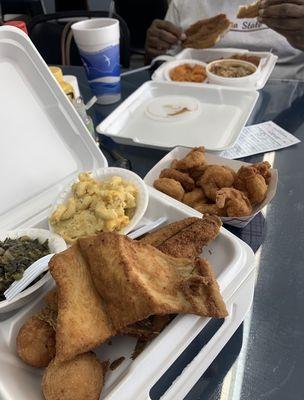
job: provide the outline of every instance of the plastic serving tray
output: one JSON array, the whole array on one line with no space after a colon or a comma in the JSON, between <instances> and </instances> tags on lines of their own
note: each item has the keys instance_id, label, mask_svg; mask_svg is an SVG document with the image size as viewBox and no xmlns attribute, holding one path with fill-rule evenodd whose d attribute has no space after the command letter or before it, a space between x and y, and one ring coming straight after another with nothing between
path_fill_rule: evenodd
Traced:
<instances>
[{"instance_id":1,"label":"plastic serving tray","mask_svg":"<svg viewBox=\"0 0 304 400\"><path fill-rule=\"evenodd\" d=\"M179 145L189 147L204 145L208 151L223 151L233 146L246 123L253 109L259 95L257 91L212 85L207 85L202 88L200 84L157 82L150 81L145 83L131 95L106 118L97 128L98 133L109 136L118 143L129 144L139 146L171 149ZM187 96L187 107L191 106L191 100L200 109L193 111L193 116L186 113L176 116L179 118L152 118L148 112L150 105L156 101L163 102L163 109L169 106L178 98Z\"/></svg>"},{"instance_id":2,"label":"plastic serving tray","mask_svg":"<svg viewBox=\"0 0 304 400\"><path fill-rule=\"evenodd\" d=\"M254 256L252 250L242 241L223 228L216 240L203 250L203 256L210 260L218 280L223 297L228 309L229 315L219 329L198 355L191 362L165 395L164 399L177 400L183 398L182 393L186 394L196 382L227 342L242 321L252 301L254 286ZM150 399L150 391L153 386L163 375L170 366L204 328L210 319L189 315L179 315L167 327L133 362L130 358L135 346L135 339L128 337L117 337L112 340L112 345L104 344L96 350L101 359L112 361L122 356L127 358L116 370L108 372L101 399L121 400ZM0 398L4 400L42 400L41 387L41 381L42 371L25 365L16 355L15 344L16 335L23 321L40 309L43 301L40 298L4 322L0 323ZM164 215L171 222L190 216L202 216L197 212L186 207L149 187L149 205L142 222L147 222ZM40 227L47 227L47 220L42 220L36 225Z\"/></svg>"},{"instance_id":3,"label":"plastic serving tray","mask_svg":"<svg viewBox=\"0 0 304 400\"><path fill-rule=\"evenodd\" d=\"M221 48L203 49L189 49L191 48L183 50L175 56L165 56L163 59L167 61L157 69L152 76L152 80L157 81L166 81L164 71L169 62L175 60L187 60L191 59L201 61L207 63L220 59L229 57L235 54L239 54L250 53L250 54L261 58L257 79L254 85L254 89L259 90L263 88L267 82L273 70L278 59L278 57L269 52L253 52L246 49ZM201 84L204 86L208 85L208 80ZM161 61L162 56L158 57Z\"/></svg>"}]
</instances>

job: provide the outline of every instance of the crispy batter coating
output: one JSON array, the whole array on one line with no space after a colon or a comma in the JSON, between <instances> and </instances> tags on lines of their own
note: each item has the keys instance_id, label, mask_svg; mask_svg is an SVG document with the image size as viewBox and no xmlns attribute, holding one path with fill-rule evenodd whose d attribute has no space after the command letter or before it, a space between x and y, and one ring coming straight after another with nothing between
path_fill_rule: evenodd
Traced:
<instances>
[{"instance_id":1,"label":"crispy batter coating","mask_svg":"<svg viewBox=\"0 0 304 400\"><path fill-rule=\"evenodd\" d=\"M249 5L244 5L239 7L237 15L237 18L241 19L248 18L255 18L259 16L260 0L257 1Z\"/></svg>"},{"instance_id":2,"label":"crispy batter coating","mask_svg":"<svg viewBox=\"0 0 304 400\"><path fill-rule=\"evenodd\" d=\"M49 263L51 273L57 285L58 297L58 315L56 331L56 358L60 361L66 361L72 359L77 355L90 350L95 347L114 334L113 328L104 310L101 306L101 300L94 286L88 266L77 246L73 245L68 249L54 256Z\"/></svg>"},{"instance_id":3,"label":"crispy batter coating","mask_svg":"<svg viewBox=\"0 0 304 400\"><path fill-rule=\"evenodd\" d=\"M198 203L202 203L206 202L207 199L203 190L201 189L203 188L196 188L190 192L186 193L185 194L182 200L182 202L186 204L191 207L193 207Z\"/></svg>"},{"instance_id":4,"label":"crispy batter coating","mask_svg":"<svg viewBox=\"0 0 304 400\"><path fill-rule=\"evenodd\" d=\"M205 148L201 146L202 147L197 147L192 149L183 159L175 161L173 165L175 166L174 168L179 170L184 171L191 169L196 168L206 163L205 154ZM172 168L172 163L171 166Z\"/></svg>"},{"instance_id":5,"label":"crispy batter coating","mask_svg":"<svg viewBox=\"0 0 304 400\"><path fill-rule=\"evenodd\" d=\"M57 288L55 288L46 293L46 294L43 299L48 307L53 310L56 311L57 311L58 307L58 297Z\"/></svg>"},{"instance_id":6,"label":"crispy batter coating","mask_svg":"<svg viewBox=\"0 0 304 400\"><path fill-rule=\"evenodd\" d=\"M220 219L218 217L210 215L198 220L194 223L187 227L158 246L158 249L165 253L175 257L181 257L192 258L201 254L203 247L216 238L220 230L222 224Z\"/></svg>"},{"instance_id":7,"label":"crispy batter coating","mask_svg":"<svg viewBox=\"0 0 304 400\"><path fill-rule=\"evenodd\" d=\"M226 216L226 210L222 208L220 208L215 204L211 204L197 203L194 207L195 209L205 215L206 214L221 216Z\"/></svg>"},{"instance_id":8,"label":"crispy batter coating","mask_svg":"<svg viewBox=\"0 0 304 400\"><path fill-rule=\"evenodd\" d=\"M50 363L44 374L42 384L42 388L45 400L99 400L101 391L103 386L104 376L104 371L102 365L94 353L87 353L77 356L72 360L61 363L56 359Z\"/></svg>"},{"instance_id":9,"label":"crispy batter coating","mask_svg":"<svg viewBox=\"0 0 304 400\"><path fill-rule=\"evenodd\" d=\"M181 201L183 197L185 192L180 182L170 178L160 178L154 181L154 187L158 190L164 193L177 200Z\"/></svg>"},{"instance_id":10,"label":"crispy batter coating","mask_svg":"<svg viewBox=\"0 0 304 400\"><path fill-rule=\"evenodd\" d=\"M27 364L33 367L40 368L45 367L48 365L55 355L55 331L50 324L40 318L36 315L31 317L30 317L20 329L16 338L16 348L18 356Z\"/></svg>"},{"instance_id":11,"label":"crispy batter coating","mask_svg":"<svg viewBox=\"0 0 304 400\"><path fill-rule=\"evenodd\" d=\"M238 170L236 179L234 184L235 188L242 191L246 193L252 205L256 205L261 203L265 199L267 192L268 187L263 174L265 175L266 179L268 179L269 168L266 163L266 165L262 165L260 164L254 164L257 166L243 166ZM259 171L263 172L261 175Z\"/></svg>"},{"instance_id":12,"label":"crispy batter coating","mask_svg":"<svg viewBox=\"0 0 304 400\"><path fill-rule=\"evenodd\" d=\"M223 188L217 192L216 199L216 205L220 208L225 208L227 216L232 217L238 217L247 216L252 213L252 207L249 200L246 195L242 192L234 188Z\"/></svg>"},{"instance_id":13,"label":"crispy batter coating","mask_svg":"<svg viewBox=\"0 0 304 400\"><path fill-rule=\"evenodd\" d=\"M155 337L171 322L175 315L154 315L144 320L128 326L119 333L123 334L137 337L143 341L150 341Z\"/></svg>"},{"instance_id":14,"label":"crispy batter coating","mask_svg":"<svg viewBox=\"0 0 304 400\"><path fill-rule=\"evenodd\" d=\"M214 165L208 165L203 175L197 183L204 191L206 197L215 202L217 191L222 188L228 188L232 186L234 182L236 174L232 169L226 166Z\"/></svg>"},{"instance_id":15,"label":"crispy batter coating","mask_svg":"<svg viewBox=\"0 0 304 400\"><path fill-rule=\"evenodd\" d=\"M194 168L189 169L188 171L189 175L194 179L194 181L200 180L199 179L203 174L205 171L207 167L207 164L202 164Z\"/></svg>"},{"instance_id":16,"label":"crispy batter coating","mask_svg":"<svg viewBox=\"0 0 304 400\"><path fill-rule=\"evenodd\" d=\"M193 190L195 186L194 180L187 174L172 168L168 168L161 171L160 178L169 178L179 182L183 187L186 192Z\"/></svg>"},{"instance_id":17,"label":"crispy batter coating","mask_svg":"<svg viewBox=\"0 0 304 400\"><path fill-rule=\"evenodd\" d=\"M220 39L230 28L232 24L225 14L220 14L211 18L200 20L190 26L185 32L187 36L186 40L182 43L183 47L199 48L198 49L213 47Z\"/></svg>"},{"instance_id":18,"label":"crispy batter coating","mask_svg":"<svg viewBox=\"0 0 304 400\"><path fill-rule=\"evenodd\" d=\"M269 170L271 167L270 163L267 161L263 161L263 162L255 164L252 165L253 168L257 169L258 173L263 176L267 185L269 184L271 177L271 173Z\"/></svg>"}]
</instances>

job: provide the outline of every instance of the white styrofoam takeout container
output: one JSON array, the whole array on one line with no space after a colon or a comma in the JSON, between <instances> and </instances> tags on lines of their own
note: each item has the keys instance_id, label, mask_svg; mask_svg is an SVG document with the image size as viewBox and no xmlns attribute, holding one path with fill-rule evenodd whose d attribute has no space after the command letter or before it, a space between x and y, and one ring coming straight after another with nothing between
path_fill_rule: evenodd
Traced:
<instances>
[{"instance_id":1,"label":"white styrofoam takeout container","mask_svg":"<svg viewBox=\"0 0 304 400\"><path fill-rule=\"evenodd\" d=\"M125 182L129 182L134 185L137 189L137 202L135 212L128 225L123 228L119 233L126 234L133 230L142 218L147 208L149 196L146 185L143 181L138 175L133 172L126 169L119 168L115 167L104 167L106 168L101 168L91 171L89 171L92 177L98 181L103 181L110 178L114 176L120 176ZM51 210L50 217L59 205L67 202L67 201L72 195L72 184L79 180L74 178L58 196L54 201ZM49 227L50 231L54 232L53 226L49 222Z\"/></svg>"},{"instance_id":2,"label":"white styrofoam takeout container","mask_svg":"<svg viewBox=\"0 0 304 400\"><path fill-rule=\"evenodd\" d=\"M222 228L216 240L204 248L202 255L211 262L219 284L229 315L211 339L176 380L164 396L165 399L176 400L181 400L205 371L241 323L251 303L254 289L254 256L252 250L243 242L228 231ZM179 315L172 321L158 337L154 339L134 361L130 360L136 341L133 337L116 337L111 340L112 344L106 343L95 350L100 359L113 361L122 356L126 357L124 361L116 370L107 372L104 388L100 399L113 400L119 400L150 399L150 390L208 323L211 319L190 315ZM33 368L26 365L17 357L15 345L15 339L19 329L26 319L39 310L43 304L42 296L35 301L21 310L11 318L0 324L0 398L4 400L42 400L41 385L42 370ZM142 223L157 219L161 216L166 216L170 222L193 216L201 217L200 213L171 199L152 188L149 188L149 204ZM41 221L37 224L44 227L47 223L47 219Z\"/></svg>"},{"instance_id":3,"label":"white styrofoam takeout container","mask_svg":"<svg viewBox=\"0 0 304 400\"><path fill-rule=\"evenodd\" d=\"M278 181L278 172L276 169L270 168L271 177L266 197L262 203L254 207L251 215L244 217L221 217L222 222L235 227L243 228L268 204L269 204L275 195ZM176 147L158 162L146 175L144 179L147 185L152 187L155 180L159 178L161 171L166 168L169 168L173 160L175 159L179 160L185 157L191 149L183 147ZM229 159L212 154L206 152L206 160L208 164L224 165L229 167L236 171L242 166L249 166L250 164L245 162Z\"/></svg>"},{"instance_id":4,"label":"white styrofoam takeout container","mask_svg":"<svg viewBox=\"0 0 304 400\"><path fill-rule=\"evenodd\" d=\"M246 49L223 48L201 49L194 49L188 48L183 50L174 56L165 55L163 58L166 62L159 67L152 75L152 80L157 81L167 81L165 72L172 61L193 59L207 63L224 58L228 58L236 54L242 54L247 53L261 58L256 78L253 84L253 89L258 90L263 88L268 80L273 70L278 59L278 57L269 52L253 52ZM208 85L208 79L200 85ZM160 55L159 60L163 59ZM232 87L234 83L231 81Z\"/></svg>"},{"instance_id":5,"label":"white styrofoam takeout container","mask_svg":"<svg viewBox=\"0 0 304 400\"><path fill-rule=\"evenodd\" d=\"M28 38L22 31L12 27L0 27L0 116L3 132L0 138L0 175L3 188L0 200L0 230L36 228L46 229L52 200L79 172L105 167L107 163L80 119ZM229 316L202 350L175 381L163 398L175 400L182 399L200 377L230 338L242 321L251 303L254 289L254 254L247 245L223 228L218 237L203 253L212 263L220 285L222 293L229 311ZM209 320L191 315L179 315L146 349L133 363L129 357L136 341L131 337L114 338L112 347L105 344L98 351L99 357L115 359L122 354L128 357L120 366L107 377L102 398L120 400L148 399L150 389L181 353L204 328ZM4 400L42 399L41 388L42 370L29 367L17 357L15 349L15 337L25 319L41 308L41 296L0 324L0 398ZM149 187L149 204L141 223L165 215L172 221L191 216L201 216L198 212L176 202ZM44 287L45 291L54 285L50 279Z\"/></svg>"},{"instance_id":6,"label":"white styrofoam takeout container","mask_svg":"<svg viewBox=\"0 0 304 400\"><path fill-rule=\"evenodd\" d=\"M31 228L27 229L24 229L4 232L0 232L0 241L4 241L6 238L15 239L25 236L29 237L31 239L38 239L39 243L43 243L48 239L48 246L51 253L58 253L65 250L67 246L64 240L60 236L45 229L36 229ZM36 283L32 284L17 295L11 300L4 300L0 301L0 314L8 313L21 307L33 300L41 291L46 282L51 278L49 273L45 273Z\"/></svg>"},{"instance_id":7,"label":"white styrofoam takeout container","mask_svg":"<svg viewBox=\"0 0 304 400\"><path fill-rule=\"evenodd\" d=\"M257 91L239 88L223 87L212 85L205 86L202 91L201 84L185 83L159 82L150 81L145 83L131 95L108 116L97 128L98 133L109 136L118 143L166 149L171 149L179 145L189 147L204 145L208 151L223 151L233 146L246 123L253 109L259 95ZM178 115L178 119L174 118L150 118L147 111L152 101L162 103L163 110L171 104L181 104L184 98L188 108L191 101L198 106L190 112Z\"/></svg>"}]
</instances>

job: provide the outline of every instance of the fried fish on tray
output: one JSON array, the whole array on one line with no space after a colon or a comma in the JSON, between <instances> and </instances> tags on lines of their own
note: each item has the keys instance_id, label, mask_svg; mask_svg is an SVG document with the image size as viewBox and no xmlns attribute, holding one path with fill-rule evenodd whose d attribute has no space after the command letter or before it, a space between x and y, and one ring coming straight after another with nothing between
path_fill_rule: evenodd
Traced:
<instances>
[{"instance_id":1,"label":"fried fish on tray","mask_svg":"<svg viewBox=\"0 0 304 400\"><path fill-rule=\"evenodd\" d=\"M198 259L174 258L149 245L144 244L115 233L103 233L96 236L79 239L77 243L67 250L53 257L50 264L51 273L56 282L58 290L58 315L56 335L56 360L63 362L72 359L77 355L90 350L128 326L143 320L152 315L168 315L180 313L187 313L220 318L226 316L227 312L210 266L206 261Z\"/></svg>"},{"instance_id":2,"label":"fried fish on tray","mask_svg":"<svg viewBox=\"0 0 304 400\"><path fill-rule=\"evenodd\" d=\"M160 178L170 178L180 182L180 183L186 191L192 191L195 187L195 183L193 179L187 174L172 168L168 168L161 171Z\"/></svg>"},{"instance_id":3,"label":"fried fish on tray","mask_svg":"<svg viewBox=\"0 0 304 400\"><path fill-rule=\"evenodd\" d=\"M158 190L177 200L181 201L185 193L185 192L181 183L172 178L168 178L162 177L164 178L159 178L154 181L154 187Z\"/></svg>"},{"instance_id":4,"label":"fried fish on tray","mask_svg":"<svg viewBox=\"0 0 304 400\"><path fill-rule=\"evenodd\" d=\"M226 166L216 165L208 165L204 173L197 183L197 185L201 186L205 194L210 200L215 201L217 191L222 188L226 188L232 186L234 182L236 174L232 169Z\"/></svg>"},{"instance_id":5,"label":"fried fish on tray","mask_svg":"<svg viewBox=\"0 0 304 400\"><path fill-rule=\"evenodd\" d=\"M216 205L220 208L226 210L226 215L231 217L236 216L242 217L243 216L249 216L252 212L252 207L250 202L247 196L242 192L234 188L223 188L217 192L216 199Z\"/></svg>"},{"instance_id":6,"label":"fried fish on tray","mask_svg":"<svg viewBox=\"0 0 304 400\"><path fill-rule=\"evenodd\" d=\"M208 48L214 46L221 38L230 28L232 24L225 14L220 14L210 18L198 21L190 26L185 32L187 37L185 41L182 43L183 47L197 48L199 49Z\"/></svg>"},{"instance_id":7,"label":"fried fish on tray","mask_svg":"<svg viewBox=\"0 0 304 400\"><path fill-rule=\"evenodd\" d=\"M184 171L200 167L201 165L206 163L205 154L205 149L202 145L201 147L196 147L191 150L183 159L179 160L173 160L171 167L172 168L179 170Z\"/></svg>"},{"instance_id":8,"label":"fried fish on tray","mask_svg":"<svg viewBox=\"0 0 304 400\"><path fill-rule=\"evenodd\" d=\"M203 247L216 238L222 225L221 220L216 216L207 215L202 218L187 218L184 220L172 223L158 230L147 235L139 241L142 243L148 243L156 247L164 253L176 257L194 258L200 255Z\"/></svg>"},{"instance_id":9,"label":"fried fish on tray","mask_svg":"<svg viewBox=\"0 0 304 400\"><path fill-rule=\"evenodd\" d=\"M248 18L255 18L259 16L260 0L248 5L244 5L239 7L237 15L237 18L241 19Z\"/></svg>"},{"instance_id":10,"label":"fried fish on tray","mask_svg":"<svg viewBox=\"0 0 304 400\"><path fill-rule=\"evenodd\" d=\"M75 244L65 251L54 256L49 263L51 273L57 285L58 297L58 315L56 331L56 358L60 361L65 361L73 358L78 354L88 351L97 346L105 340L115 332L101 304L101 299L94 286L91 275L86 262L82 256L77 244Z\"/></svg>"}]
</instances>

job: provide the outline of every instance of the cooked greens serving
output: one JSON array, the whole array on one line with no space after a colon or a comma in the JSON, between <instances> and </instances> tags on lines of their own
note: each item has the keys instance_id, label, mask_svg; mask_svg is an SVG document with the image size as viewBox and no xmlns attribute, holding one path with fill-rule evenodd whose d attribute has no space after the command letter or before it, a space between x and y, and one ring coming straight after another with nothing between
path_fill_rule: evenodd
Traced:
<instances>
[{"instance_id":1,"label":"cooked greens serving","mask_svg":"<svg viewBox=\"0 0 304 400\"><path fill-rule=\"evenodd\" d=\"M38 239L31 239L27 236L22 236L22 237L15 239L8 238L3 241L0 241L0 301L5 300L4 293L13 282L22 278L24 272L33 262L50 253L47 239L44 243L40 243Z\"/></svg>"}]
</instances>

